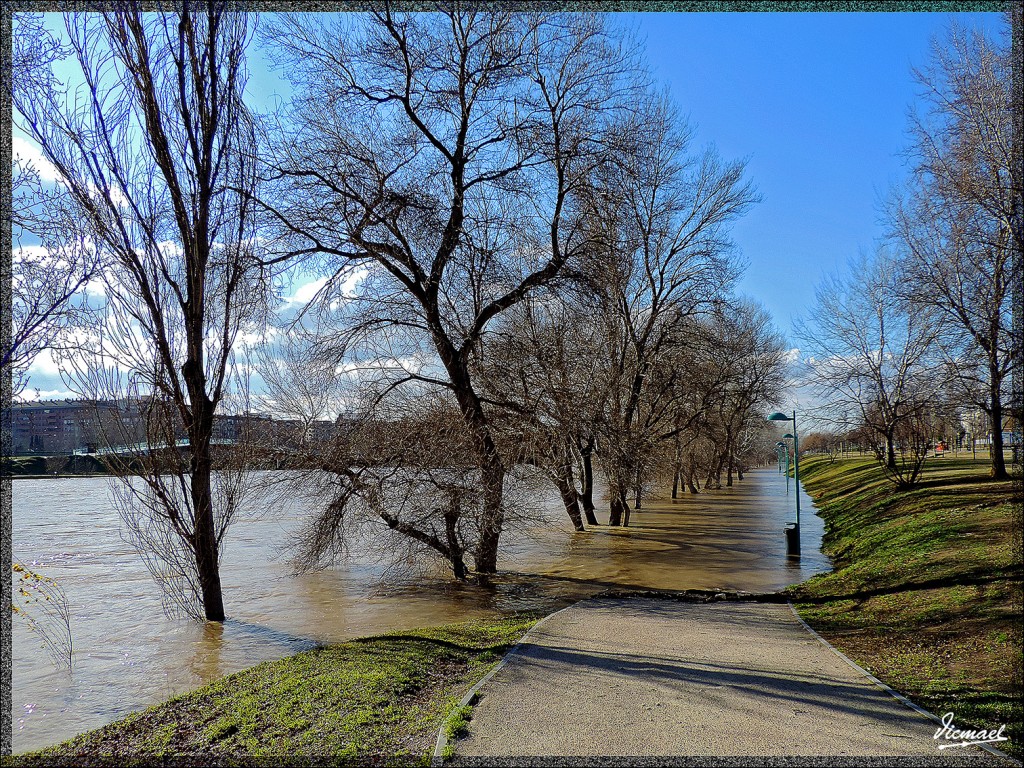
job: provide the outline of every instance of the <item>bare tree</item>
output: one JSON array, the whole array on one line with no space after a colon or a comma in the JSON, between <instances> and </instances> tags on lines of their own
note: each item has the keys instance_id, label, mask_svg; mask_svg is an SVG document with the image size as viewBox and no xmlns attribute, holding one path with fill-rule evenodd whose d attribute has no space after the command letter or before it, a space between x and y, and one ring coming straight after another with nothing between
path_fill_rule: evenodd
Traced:
<instances>
[{"instance_id":1,"label":"bare tree","mask_svg":"<svg viewBox=\"0 0 1024 768\"><path fill-rule=\"evenodd\" d=\"M665 413L650 426L659 428L658 441L672 446L662 461L665 473L672 474L673 498L677 496L681 484L698 494L701 486L720 488L724 472L726 485L732 485L734 476L741 479L746 467L759 460L764 434L763 409L779 399L787 366L784 340L773 327L765 310L743 298L718 303L707 315L688 320L677 329L678 338L654 368L655 379L664 378L672 384L659 398Z\"/></svg>"},{"instance_id":2,"label":"bare tree","mask_svg":"<svg viewBox=\"0 0 1024 768\"><path fill-rule=\"evenodd\" d=\"M991 473L994 478L1007 479L1002 438L1004 403L1014 366L1020 364L1012 339L1012 291L1023 279L1019 259L1013 256L1022 246L1014 237L1013 220L1024 186L1019 167L1013 164L1013 122L1010 44L989 40L982 31L965 31L953 26L945 42L933 41L932 63L914 72L923 89L924 114L911 114L913 178L903 196L894 200L890 207L893 235L905 252L906 294L915 305L935 309L944 322L943 345L952 382L957 385L963 400L983 409L990 419L992 436Z\"/></svg>"},{"instance_id":3,"label":"bare tree","mask_svg":"<svg viewBox=\"0 0 1024 768\"><path fill-rule=\"evenodd\" d=\"M312 435L315 422L329 418L339 406L345 390L345 378L339 371L340 361L334 349L325 355L314 334L298 324L290 326L266 339L257 349L255 367L263 382L263 393L256 399L263 411L297 423L298 434L294 436L300 445L305 445Z\"/></svg>"},{"instance_id":4,"label":"bare tree","mask_svg":"<svg viewBox=\"0 0 1024 768\"><path fill-rule=\"evenodd\" d=\"M716 372L716 421L724 438L720 443L720 461L726 471L726 486L732 486L734 471L742 469L745 449L765 425L763 415L766 408L779 402L785 384L786 364L786 343L772 325L771 318L763 308L749 301L739 301L728 307L728 311L717 313L708 323L714 340L708 352L709 364Z\"/></svg>"},{"instance_id":5,"label":"bare tree","mask_svg":"<svg viewBox=\"0 0 1024 768\"><path fill-rule=\"evenodd\" d=\"M593 525L591 456L596 448L610 488L611 525L628 524L630 509L625 496L632 490L636 507L641 504L644 485L654 479L664 461L660 444L684 432L710 400L721 400L726 394L711 387L699 391L701 404L688 410L679 403L694 407L693 350L706 338L695 318L717 311L736 271L723 228L755 199L749 184L742 183L742 164L723 164L711 151L697 157L689 153L689 132L663 98L647 98L617 129L615 161L595 168L585 210L590 245L580 264L570 264L557 296L545 296L511 313L483 346L485 404L510 410L515 425L530 425L528 461L546 466L578 531L583 529L579 503ZM573 469L578 463L583 483L578 491Z\"/></svg>"},{"instance_id":6,"label":"bare tree","mask_svg":"<svg viewBox=\"0 0 1024 768\"><path fill-rule=\"evenodd\" d=\"M639 488L644 470L635 460L650 453L651 414L666 411L648 397L648 415L641 414L646 389L656 380L651 373L666 350L679 341L677 332L687 318L711 310L728 292L739 270L731 257L727 226L758 200L751 184L743 179L744 162L723 162L711 148L699 154L691 152L691 129L683 123L665 98L649 99L619 136L627 148L620 163L602 168L594 181L595 193L589 197L595 253L603 267L595 288L603 298L598 305L615 318L614 333L608 341L608 364L617 383L609 397L599 446L609 489L612 525L629 524L628 490Z\"/></svg>"},{"instance_id":7,"label":"bare tree","mask_svg":"<svg viewBox=\"0 0 1024 768\"><path fill-rule=\"evenodd\" d=\"M282 17L271 35L295 87L295 97L273 142L278 187L260 203L277 216L285 233L278 245L284 255L313 254L340 280L360 268L366 272L357 295L334 317L347 349L364 361L394 360L382 375L393 389L415 381L450 391L469 430L482 487L482 508L474 566L480 574L494 573L504 517L504 480L507 468L473 376L472 359L494 319L555 278L586 244L579 222L579 202L593 167L607 158L605 125L631 103L625 97L635 81L631 52L607 29L605 15L513 13L442 7L435 14L394 13L389 9L325 22L319 15ZM431 360L422 360L423 349L431 350Z\"/></svg>"},{"instance_id":8,"label":"bare tree","mask_svg":"<svg viewBox=\"0 0 1024 768\"><path fill-rule=\"evenodd\" d=\"M482 486L469 431L450 394L422 393L413 399L400 396L390 399L388 410L346 414L347 429L336 431L330 441L299 448L294 470L268 482L276 492L313 499L316 509L294 540L296 565L304 570L327 566L356 549L363 558L373 554L391 559L390 569L429 562L434 557L444 561L458 580L469 578L466 557L475 557L481 541L480 526L486 520ZM513 488L505 504L513 523L521 507Z\"/></svg>"},{"instance_id":9,"label":"bare tree","mask_svg":"<svg viewBox=\"0 0 1024 768\"><path fill-rule=\"evenodd\" d=\"M219 549L238 500L238 479L215 484L212 442L215 414L233 385L233 346L241 330L262 319L268 270L258 255L250 202L255 182L254 163L248 153L254 144L253 124L242 98L246 79L245 52L254 25L251 17L215 0L177 5L174 12L151 14L132 2L110 12L66 14L68 45L80 78L73 88L61 89L53 81L16 84L13 98L20 128L38 144L71 196L80 225L102 253L104 301L66 362L72 384L87 396L122 399L147 444L124 468L142 472L121 485L122 511L154 571L168 571L185 593L174 597L193 615L217 622L225 618L219 568ZM180 435L188 438L183 461L174 450Z\"/></svg>"},{"instance_id":10,"label":"bare tree","mask_svg":"<svg viewBox=\"0 0 1024 768\"><path fill-rule=\"evenodd\" d=\"M25 152L26 143L19 139L13 153L12 180L12 239L17 245L12 254L10 290L11 328L5 328L0 355L0 375L12 375L12 395L19 395L27 383L27 370L37 356L51 346L59 333L72 319L77 304L83 300L82 291L97 269L97 250L77 225L73 204L61 179L50 164ZM44 90L52 88L55 82L49 67L68 53L57 38L44 26L41 14L16 14L14 27L11 77L20 91L30 86ZM45 200L46 216L37 216L37 207Z\"/></svg>"},{"instance_id":11,"label":"bare tree","mask_svg":"<svg viewBox=\"0 0 1024 768\"><path fill-rule=\"evenodd\" d=\"M817 415L822 422L848 428L864 425L871 429L873 450L884 469L898 487L910 487L917 481L931 437L927 416L938 401L945 384L935 348L938 326L933 314L912 306L901 295L902 275L895 260L882 251L874 259L862 258L844 279L834 277L822 283L816 291L816 301L807 318L794 324L806 358L806 381L823 404Z\"/></svg>"},{"instance_id":12,"label":"bare tree","mask_svg":"<svg viewBox=\"0 0 1024 768\"><path fill-rule=\"evenodd\" d=\"M11 609L13 614L19 616L39 639L42 646L58 669L66 667L70 672L73 668L73 655L74 649L70 606L64 589L56 580L34 571L15 559L11 566L12 572L17 575L17 597L12 596Z\"/></svg>"},{"instance_id":13,"label":"bare tree","mask_svg":"<svg viewBox=\"0 0 1024 768\"><path fill-rule=\"evenodd\" d=\"M843 436L836 432L829 432L815 431L801 438L801 448L802 452L827 456L831 465L840 456Z\"/></svg>"},{"instance_id":14,"label":"bare tree","mask_svg":"<svg viewBox=\"0 0 1024 768\"><path fill-rule=\"evenodd\" d=\"M589 292L580 292L577 285L563 284L556 289L531 298L506 312L485 339L476 361L483 403L495 411L495 421L510 461L540 467L554 484L576 531L585 531L584 524L597 525L593 495L593 470L590 459L596 440L596 432L604 410L608 382L600 314L595 316L588 306Z\"/></svg>"}]
</instances>

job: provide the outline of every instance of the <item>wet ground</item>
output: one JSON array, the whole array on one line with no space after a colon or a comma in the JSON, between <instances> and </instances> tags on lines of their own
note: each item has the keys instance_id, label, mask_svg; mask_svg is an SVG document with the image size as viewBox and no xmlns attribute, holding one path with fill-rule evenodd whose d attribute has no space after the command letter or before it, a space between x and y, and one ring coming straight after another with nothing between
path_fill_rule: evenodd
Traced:
<instances>
[{"instance_id":1,"label":"wet ground","mask_svg":"<svg viewBox=\"0 0 1024 768\"><path fill-rule=\"evenodd\" d=\"M554 493L535 500L535 515L506 533L501 575L490 589L453 583L450 579L408 569L369 552L329 570L295 575L286 545L309 511L303 502L256 504L237 520L227 535L222 570L228 619L223 625L203 625L164 616L160 592L136 552L121 537L121 521L110 503L106 478L17 480L14 484L13 550L15 558L63 585L71 607L74 648L73 671L55 669L23 622L14 617L13 702L13 745L15 753L55 743L228 673L324 643L395 630L521 610L551 608L606 589L724 589L771 592L830 567L820 550L822 526L807 495L801 495L803 556L798 563L786 557L783 528L794 517L794 490L774 468L753 471L731 489L651 501L633 515L629 529L595 528L583 534L573 533Z\"/></svg>"}]
</instances>

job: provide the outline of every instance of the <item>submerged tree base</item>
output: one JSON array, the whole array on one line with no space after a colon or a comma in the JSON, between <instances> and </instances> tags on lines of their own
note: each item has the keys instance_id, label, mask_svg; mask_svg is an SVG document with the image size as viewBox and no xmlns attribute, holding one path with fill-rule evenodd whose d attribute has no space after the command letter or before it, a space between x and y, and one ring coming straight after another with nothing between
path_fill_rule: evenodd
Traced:
<instances>
[{"instance_id":1,"label":"submerged tree base","mask_svg":"<svg viewBox=\"0 0 1024 768\"><path fill-rule=\"evenodd\" d=\"M538 615L522 614L371 637L316 649L235 673L197 690L46 749L5 759L4 765L68 765L85 766L147 764L190 765L313 764L429 764L437 732L462 695L539 619Z\"/></svg>"}]
</instances>

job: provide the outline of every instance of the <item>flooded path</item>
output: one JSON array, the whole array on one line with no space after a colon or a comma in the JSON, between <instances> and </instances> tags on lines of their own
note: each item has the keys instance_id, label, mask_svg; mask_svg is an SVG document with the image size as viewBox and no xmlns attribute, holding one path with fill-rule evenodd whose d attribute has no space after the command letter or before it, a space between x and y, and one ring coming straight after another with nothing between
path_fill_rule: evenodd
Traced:
<instances>
[{"instance_id":1,"label":"flooded path","mask_svg":"<svg viewBox=\"0 0 1024 768\"><path fill-rule=\"evenodd\" d=\"M829 559L819 552L824 523L814 513L813 501L803 492L801 498L802 557L798 560L785 557L784 524L795 520L795 500L792 479L787 496L784 476L773 469L759 469L748 474L731 488L695 495L683 492L678 499L654 499L632 514L629 529L599 527L580 537L556 538L547 533L548 544L526 550L521 562L513 556L507 568L558 580L623 589L726 589L756 592L777 590L830 568Z\"/></svg>"},{"instance_id":2,"label":"flooded path","mask_svg":"<svg viewBox=\"0 0 1024 768\"><path fill-rule=\"evenodd\" d=\"M305 517L302 504L252 509L238 518L227 535L222 570L228 621L223 625L203 625L163 616L160 592L134 550L121 539L119 517L109 502L107 478L17 480L14 484L13 549L15 558L61 583L70 601L75 650L73 673L56 670L22 621L13 616L13 748L16 753L52 744L245 667L325 643L389 631L553 605L610 588L663 589L712 588L770 592L829 568L820 548L822 525L808 496L801 496L803 558L797 563L785 557L783 526L794 518L794 490L774 468L755 470L730 489L671 499L653 499L632 516L630 529L597 528L574 535L555 493L540 500L540 519L523 530L509 531L504 539L503 574L494 590L452 583L449 579L398 575L380 582L394 568L370 555L318 573L293 574L285 544Z\"/></svg>"}]
</instances>

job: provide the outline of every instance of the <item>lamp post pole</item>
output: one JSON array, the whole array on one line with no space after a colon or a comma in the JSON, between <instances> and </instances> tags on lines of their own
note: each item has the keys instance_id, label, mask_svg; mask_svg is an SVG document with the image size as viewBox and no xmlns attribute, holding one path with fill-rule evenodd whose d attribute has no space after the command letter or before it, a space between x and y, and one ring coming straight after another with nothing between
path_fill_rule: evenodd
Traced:
<instances>
[{"instance_id":1,"label":"lamp post pole","mask_svg":"<svg viewBox=\"0 0 1024 768\"><path fill-rule=\"evenodd\" d=\"M794 453L794 484L796 500L796 519L798 554L799 552L800 503L799 468L799 451L798 434L796 422L796 412L794 408L792 419L793 425Z\"/></svg>"},{"instance_id":2,"label":"lamp post pole","mask_svg":"<svg viewBox=\"0 0 1024 768\"><path fill-rule=\"evenodd\" d=\"M786 493L788 497L789 491L789 469L790 465L789 456L788 444L784 444L785 456L785 466L786 488Z\"/></svg>"},{"instance_id":3,"label":"lamp post pole","mask_svg":"<svg viewBox=\"0 0 1024 768\"><path fill-rule=\"evenodd\" d=\"M794 408L791 417L779 411L768 416L769 421L793 421L793 433L784 435L783 439L793 438L794 442L794 482L796 501L796 523L786 528L787 554L796 557L800 557L800 513L799 458L799 444L796 419L796 412ZM788 449L787 451L787 495L788 493Z\"/></svg>"},{"instance_id":4,"label":"lamp post pole","mask_svg":"<svg viewBox=\"0 0 1024 768\"><path fill-rule=\"evenodd\" d=\"M785 462L786 494L789 495L789 455L788 444L780 440L776 445L779 462L779 473L783 473L783 459Z\"/></svg>"}]
</instances>

